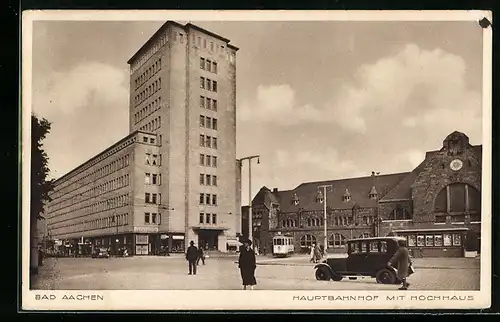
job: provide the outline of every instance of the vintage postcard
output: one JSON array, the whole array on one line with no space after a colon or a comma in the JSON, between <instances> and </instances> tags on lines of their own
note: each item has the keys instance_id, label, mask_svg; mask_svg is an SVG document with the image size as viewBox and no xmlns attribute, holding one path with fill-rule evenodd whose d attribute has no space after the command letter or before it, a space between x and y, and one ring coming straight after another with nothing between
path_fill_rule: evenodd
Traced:
<instances>
[{"instance_id":1,"label":"vintage postcard","mask_svg":"<svg viewBox=\"0 0 500 322\"><path fill-rule=\"evenodd\" d=\"M378 12L358 11L24 11L22 18L22 192L22 310L146 310L471 309L488 308L491 303L491 210L492 14L480 11Z\"/></svg>"}]
</instances>

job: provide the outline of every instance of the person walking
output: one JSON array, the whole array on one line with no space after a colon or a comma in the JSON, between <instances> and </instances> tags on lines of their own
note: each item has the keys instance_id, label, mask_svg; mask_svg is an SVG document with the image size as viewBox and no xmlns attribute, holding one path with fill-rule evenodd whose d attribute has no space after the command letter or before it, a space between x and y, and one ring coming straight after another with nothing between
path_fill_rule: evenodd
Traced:
<instances>
[{"instance_id":1,"label":"person walking","mask_svg":"<svg viewBox=\"0 0 500 322\"><path fill-rule=\"evenodd\" d=\"M255 276L256 263L256 259L255 252L251 248L251 240L245 241L240 253L239 260L238 262L242 279L243 290L246 290L248 285L253 290L255 284L257 284Z\"/></svg>"},{"instance_id":2,"label":"person walking","mask_svg":"<svg viewBox=\"0 0 500 322\"><path fill-rule=\"evenodd\" d=\"M409 275L409 269L412 264L412 261L409 255L409 251L406 247L406 240L398 240L399 248L390 260L388 266L392 267L397 269L397 276L402 282L402 287L399 288L399 290L407 290L410 284L406 280Z\"/></svg>"},{"instance_id":3,"label":"person walking","mask_svg":"<svg viewBox=\"0 0 500 322\"><path fill-rule=\"evenodd\" d=\"M197 257L196 265L199 265L200 259L202 262L204 266L205 264L205 255L202 247L200 246L198 249L198 259Z\"/></svg>"},{"instance_id":4,"label":"person walking","mask_svg":"<svg viewBox=\"0 0 500 322\"><path fill-rule=\"evenodd\" d=\"M315 262L315 246L317 245L313 244L312 245L310 248L310 262L316 263Z\"/></svg>"},{"instance_id":5,"label":"person walking","mask_svg":"<svg viewBox=\"0 0 500 322\"><path fill-rule=\"evenodd\" d=\"M190 245L187 250L186 253L186 260L188 261L189 269L189 274L187 275L196 275L197 271L197 267L196 262L198 258L198 250L196 246L194 246L194 241L190 241Z\"/></svg>"}]
</instances>

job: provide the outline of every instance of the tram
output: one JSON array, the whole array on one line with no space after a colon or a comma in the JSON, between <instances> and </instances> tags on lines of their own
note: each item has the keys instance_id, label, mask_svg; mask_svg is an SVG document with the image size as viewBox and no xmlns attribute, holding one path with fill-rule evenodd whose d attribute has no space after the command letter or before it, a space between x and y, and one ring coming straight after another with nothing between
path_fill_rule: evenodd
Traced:
<instances>
[{"instance_id":1,"label":"tram","mask_svg":"<svg viewBox=\"0 0 500 322\"><path fill-rule=\"evenodd\" d=\"M294 241L293 237L289 236L282 235L278 235L273 237L273 256L276 257L285 257L289 256L294 253Z\"/></svg>"}]
</instances>

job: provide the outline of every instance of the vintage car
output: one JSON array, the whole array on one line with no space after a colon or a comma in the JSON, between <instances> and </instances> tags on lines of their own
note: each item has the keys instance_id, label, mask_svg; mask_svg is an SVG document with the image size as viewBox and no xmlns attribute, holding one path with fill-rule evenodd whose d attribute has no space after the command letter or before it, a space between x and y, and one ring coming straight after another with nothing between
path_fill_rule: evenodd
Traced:
<instances>
[{"instance_id":1,"label":"vintage car","mask_svg":"<svg viewBox=\"0 0 500 322\"><path fill-rule=\"evenodd\" d=\"M92 256L92 258L108 258L111 256L106 248L96 248L93 253Z\"/></svg>"},{"instance_id":2,"label":"vintage car","mask_svg":"<svg viewBox=\"0 0 500 322\"><path fill-rule=\"evenodd\" d=\"M346 241L346 245L348 256L345 258L329 258L318 264L314 267L316 271L315 275L317 280L329 280L340 281L345 277L351 279L355 279L359 276L370 277L376 278L377 283L388 284L397 284L401 283L396 274L397 267L388 266L389 261L399 247L398 240L406 238L402 237L393 236L391 237L377 237L354 239Z\"/></svg>"}]
</instances>

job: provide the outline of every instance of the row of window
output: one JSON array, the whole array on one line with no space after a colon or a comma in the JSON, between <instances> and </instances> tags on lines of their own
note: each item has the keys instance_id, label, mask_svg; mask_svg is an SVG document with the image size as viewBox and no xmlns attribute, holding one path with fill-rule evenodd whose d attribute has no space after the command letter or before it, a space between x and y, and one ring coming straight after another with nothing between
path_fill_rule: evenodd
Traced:
<instances>
[{"instance_id":1,"label":"row of window","mask_svg":"<svg viewBox=\"0 0 500 322\"><path fill-rule=\"evenodd\" d=\"M200 87L201 89L205 89L209 91L217 92L217 81L209 79L204 77L200 77Z\"/></svg>"},{"instance_id":2,"label":"row of window","mask_svg":"<svg viewBox=\"0 0 500 322\"><path fill-rule=\"evenodd\" d=\"M218 103L216 99L211 98L203 96L200 96L200 106L201 108L205 108L209 110L217 111L218 107Z\"/></svg>"},{"instance_id":3,"label":"row of window","mask_svg":"<svg viewBox=\"0 0 500 322\"><path fill-rule=\"evenodd\" d=\"M157 174L145 173L145 184L160 185L161 185L161 174Z\"/></svg>"},{"instance_id":4,"label":"row of window","mask_svg":"<svg viewBox=\"0 0 500 322\"><path fill-rule=\"evenodd\" d=\"M217 224L217 214L213 214L205 213L201 212L199 215L199 223L202 224Z\"/></svg>"},{"instance_id":5,"label":"row of window","mask_svg":"<svg viewBox=\"0 0 500 322\"><path fill-rule=\"evenodd\" d=\"M135 80L135 89L136 89L146 82L161 69L161 58L159 58L159 59L152 63L149 68L145 69L142 74L138 76Z\"/></svg>"},{"instance_id":6,"label":"row of window","mask_svg":"<svg viewBox=\"0 0 500 322\"><path fill-rule=\"evenodd\" d=\"M226 48L222 45L219 46L216 42L214 45L214 42L210 41L210 46L208 46L207 39L205 38L197 37L196 42L195 39L196 37L193 33L192 38L192 43L200 47L203 45L204 50L205 49L208 49L213 52L216 51L214 52L224 51L224 48Z\"/></svg>"},{"instance_id":7,"label":"row of window","mask_svg":"<svg viewBox=\"0 0 500 322\"><path fill-rule=\"evenodd\" d=\"M146 212L144 216L144 220L145 224L161 224L161 215L158 213L150 213Z\"/></svg>"},{"instance_id":8,"label":"row of window","mask_svg":"<svg viewBox=\"0 0 500 322\"><path fill-rule=\"evenodd\" d=\"M143 143L146 143L155 144L155 140L156 142L155 138L150 137L146 136L144 136L143 139Z\"/></svg>"},{"instance_id":9,"label":"row of window","mask_svg":"<svg viewBox=\"0 0 500 322\"><path fill-rule=\"evenodd\" d=\"M216 175L204 174L200 174L200 185L215 186L217 186L217 177Z\"/></svg>"},{"instance_id":10,"label":"row of window","mask_svg":"<svg viewBox=\"0 0 500 322\"><path fill-rule=\"evenodd\" d=\"M201 147L206 147L210 148L217 149L217 138L206 135L200 134L200 141L199 143Z\"/></svg>"},{"instance_id":11,"label":"row of window","mask_svg":"<svg viewBox=\"0 0 500 322\"><path fill-rule=\"evenodd\" d=\"M446 223L447 219L448 216L451 223L465 223L466 221L466 215L462 214L460 215L436 215L435 218L435 223ZM469 221L472 222L481 222L481 214L470 214L469 217Z\"/></svg>"},{"instance_id":12,"label":"row of window","mask_svg":"<svg viewBox=\"0 0 500 322\"><path fill-rule=\"evenodd\" d=\"M71 196L65 199L58 201L51 202L50 207L50 211L54 212L65 208L85 201L91 198L97 197L103 194L129 185L130 182L129 177L129 173L124 175L116 178L86 190L76 195Z\"/></svg>"},{"instance_id":13,"label":"row of window","mask_svg":"<svg viewBox=\"0 0 500 322\"><path fill-rule=\"evenodd\" d=\"M217 206L217 195L213 194L204 193L200 193L199 204Z\"/></svg>"},{"instance_id":14,"label":"row of window","mask_svg":"<svg viewBox=\"0 0 500 322\"><path fill-rule=\"evenodd\" d=\"M161 164L161 153L160 155L148 153L146 153L145 156L145 164L147 165L160 166Z\"/></svg>"},{"instance_id":15,"label":"row of window","mask_svg":"<svg viewBox=\"0 0 500 322\"><path fill-rule=\"evenodd\" d=\"M83 206L71 209L68 211L59 213L52 216L52 218L57 217L63 216L69 214L76 213L80 211L85 215L93 214L106 211L117 208L127 206L129 205L130 196L127 194L122 194L124 195L117 196L96 202L86 206ZM75 219L71 218L64 219L56 223L64 222L65 221Z\"/></svg>"},{"instance_id":16,"label":"row of window","mask_svg":"<svg viewBox=\"0 0 500 322\"><path fill-rule=\"evenodd\" d=\"M157 117L141 127L140 130L143 131L147 132L151 132L155 131L161 127L161 116L159 116ZM152 143L154 143L154 138L153 140L152 138L153 142L149 142Z\"/></svg>"},{"instance_id":17,"label":"row of window","mask_svg":"<svg viewBox=\"0 0 500 322\"><path fill-rule=\"evenodd\" d=\"M70 193L81 188L85 185L89 183L93 183L100 178L108 175L129 165L129 155L127 154L115 160L108 164L101 167L86 175L79 178L75 178L74 180L66 182L60 185L55 189L58 192L50 196L54 199L61 195L65 195ZM74 185L72 190L65 189L76 183L80 183L80 185Z\"/></svg>"},{"instance_id":18,"label":"row of window","mask_svg":"<svg viewBox=\"0 0 500 322\"><path fill-rule=\"evenodd\" d=\"M217 157L203 154L200 154L200 165L203 166L217 167Z\"/></svg>"},{"instance_id":19,"label":"row of window","mask_svg":"<svg viewBox=\"0 0 500 322\"><path fill-rule=\"evenodd\" d=\"M217 74L217 62L206 59L202 57L200 57L200 69Z\"/></svg>"},{"instance_id":20,"label":"row of window","mask_svg":"<svg viewBox=\"0 0 500 322\"><path fill-rule=\"evenodd\" d=\"M102 229L119 226L123 226L128 225L128 213L124 214L121 214L104 218L95 219L90 221L81 222L68 224L63 226L55 227L51 228L51 234L54 235L62 234L68 231L75 233L87 231L91 230Z\"/></svg>"},{"instance_id":21,"label":"row of window","mask_svg":"<svg viewBox=\"0 0 500 322\"><path fill-rule=\"evenodd\" d=\"M407 238L407 245L410 247L430 247L453 246L462 246L462 235L458 233L444 233L442 234L432 234L412 235L402 236Z\"/></svg>"},{"instance_id":22,"label":"row of window","mask_svg":"<svg viewBox=\"0 0 500 322\"><path fill-rule=\"evenodd\" d=\"M347 238L343 235L338 233L332 233L328 238L328 243L329 247L339 248L345 246ZM301 236L300 241L301 248L302 247L312 247L313 245L317 245L317 240L315 236L313 235L308 234ZM363 233L357 238L367 238L372 236L368 233Z\"/></svg>"},{"instance_id":23,"label":"row of window","mask_svg":"<svg viewBox=\"0 0 500 322\"><path fill-rule=\"evenodd\" d=\"M200 115L200 127L216 130L218 129L217 125L218 121L216 118L212 118L207 116Z\"/></svg>"},{"instance_id":24,"label":"row of window","mask_svg":"<svg viewBox=\"0 0 500 322\"><path fill-rule=\"evenodd\" d=\"M139 111L134 114L134 121L136 125L138 123L153 113L161 108L162 104L162 99L160 95L158 98L151 102L146 106L145 106Z\"/></svg>"},{"instance_id":25,"label":"row of window","mask_svg":"<svg viewBox=\"0 0 500 322\"><path fill-rule=\"evenodd\" d=\"M161 194L159 193L145 193L145 203L152 204L161 204Z\"/></svg>"},{"instance_id":26,"label":"row of window","mask_svg":"<svg viewBox=\"0 0 500 322\"><path fill-rule=\"evenodd\" d=\"M134 97L134 106L136 106L140 104L151 96L159 90L161 89L161 77L159 77L159 78L146 88L144 89Z\"/></svg>"},{"instance_id":27,"label":"row of window","mask_svg":"<svg viewBox=\"0 0 500 322\"><path fill-rule=\"evenodd\" d=\"M169 35L165 34L160 36L158 41L152 44L150 48L141 56L135 61L131 64L131 73L133 73L140 67L144 64L161 48L168 42L168 36Z\"/></svg>"},{"instance_id":28,"label":"row of window","mask_svg":"<svg viewBox=\"0 0 500 322\"><path fill-rule=\"evenodd\" d=\"M333 226L348 226L353 224L353 217L333 217ZM324 218L307 218L307 226L313 227L324 226ZM298 227L298 219L288 219L282 221L282 227L290 227L294 228ZM372 224L375 220L375 216L362 216L362 224L367 225Z\"/></svg>"}]
</instances>

